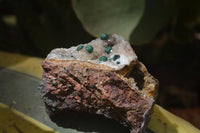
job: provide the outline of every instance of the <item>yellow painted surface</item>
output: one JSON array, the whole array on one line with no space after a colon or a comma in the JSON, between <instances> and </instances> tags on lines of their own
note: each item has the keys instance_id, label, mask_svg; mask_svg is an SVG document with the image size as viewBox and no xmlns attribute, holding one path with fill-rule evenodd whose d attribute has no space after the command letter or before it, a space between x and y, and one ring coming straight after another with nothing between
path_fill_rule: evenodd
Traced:
<instances>
[{"instance_id":1,"label":"yellow painted surface","mask_svg":"<svg viewBox=\"0 0 200 133\"><path fill-rule=\"evenodd\" d=\"M176 116L169 112L164 109L158 105L154 105L154 111L153 116L148 126L153 132L158 133L200 133L200 130L199 130L191 124L177 116ZM41 63L43 59L39 58L24 56L22 55L9 53L0 51L0 67L5 67L9 69L13 70L27 74L40 78L41 78L42 74L42 72ZM0 128L1 130L1 127L7 128L8 127L6 121L9 125L8 119L12 120L10 116L16 117L16 121L11 121L11 127L12 125L14 123L18 123L21 130L25 130L28 128L23 124L27 123L29 125L31 122L33 130L39 129L40 129L41 132L49 131L51 130L42 124L34 120L27 116L23 115L20 113L9 108L4 105L1 104L1 108L0 117L1 123ZM15 133L14 130L17 130L13 128L11 128L10 131L13 129L13 133ZM33 127L38 127L34 129ZM2 122L5 121L4 123Z\"/></svg>"},{"instance_id":2,"label":"yellow painted surface","mask_svg":"<svg viewBox=\"0 0 200 133\"><path fill-rule=\"evenodd\" d=\"M57 132L43 124L22 113L15 110L9 107L8 106L1 103L0 104L0 133L57 133Z\"/></svg>"},{"instance_id":3,"label":"yellow painted surface","mask_svg":"<svg viewBox=\"0 0 200 133\"><path fill-rule=\"evenodd\" d=\"M40 78L42 77L42 70L41 65L42 59L40 58L25 56L18 54L16 54L5 52L0 51L0 67L3 67L20 72L34 76Z\"/></svg>"},{"instance_id":4,"label":"yellow painted surface","mask_svg":"<svg viewBox=\"0 0 200 133\"><path fill-rule=\"evenodd\" d=\"M154 109L154 113L150 122L148 126L150 129L156 133L200 133L200 130L198 129L188 122L173 114L169 112L160 106L159 105L155 105L153 109Z\"/></svg>"}]
</instances>

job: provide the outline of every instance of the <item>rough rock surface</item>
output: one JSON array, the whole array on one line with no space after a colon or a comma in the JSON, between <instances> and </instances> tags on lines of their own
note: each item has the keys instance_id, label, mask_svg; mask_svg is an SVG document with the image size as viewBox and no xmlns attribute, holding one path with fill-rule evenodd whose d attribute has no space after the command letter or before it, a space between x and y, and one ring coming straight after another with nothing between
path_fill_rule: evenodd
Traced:
<instances>
[{"instance_id":1,"label":"rough rock surface","mask_svg":"<svg viewBox=\"0 0 200 133\"><path fill-rule=\"evenodd\" d=\"M82 60L62 59L54 58L50 55L47 56L51 56L42 62L42 66L44 71L43 76L42 82L40 88L43 100L46 106L47 112L52 120L56 122L59 125L65 127L69 127L73 126L78 127L76 123L68 123L67 121L59 123L56 119L58 119L60 114L64 115L68 113L69 114L80 114L86 114L97 115L102 116L106 118L115 120L124 126L130 129L130 133L139 133L144 131L151 117L152 111L152 107L154 103L157 92L158 84L157 80L152 77L147 71L144 65L135 58L132 58L128 65L121 66L116 69L117 65L113 67L104 63L103 64L92 61Z\"/></svg>"}]
</instances>

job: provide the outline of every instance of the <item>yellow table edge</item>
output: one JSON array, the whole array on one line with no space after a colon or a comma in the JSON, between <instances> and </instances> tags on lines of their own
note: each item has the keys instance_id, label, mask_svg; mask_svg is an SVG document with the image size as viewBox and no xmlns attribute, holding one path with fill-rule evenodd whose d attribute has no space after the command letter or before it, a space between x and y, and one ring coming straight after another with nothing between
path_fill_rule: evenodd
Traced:
<instances>
[{"instance_id":1,"label":"yellow table edge","mask_svg":"<svg viewBox=\"0 0 200 133\"><path fill-rule=\"evenodd\" d=\"M5 67L5 68L20 72L33 76L39 78L41 78L42 74L42 72L41 63L43 59L35 57L21 55L19 54L6 52L0 51L0 67Z\"/></svg>"},{"instance_id":2,"label":"yellow table edge","mask_svg":"<svg viewBox=\"0 0 200 133\"><path fill-rule=\"evenodd\" d=\"M26 128L30 130L30 129L34 129L34 131L33 130L31 131L26 131L28 132L38 132L47 133L45 132L51 133L49 132L53 133L57 133L56 131L49 127L30 117L10 107L2 103L0 103L0 113L2 113L4 114L1 114L0 121L4 120L4 123L7 123L7 120L9 124L6 125L5 124L4 131L6 130L7 131L11 130L9 126L10 122L11 124L14 120L15 121L25 124L23 125L26 126ZM0 130L1 132L1 127ZM12 113L12 117L11 115ZM1 124L3 123L0 124L2 126Z\"/></svg>"}]
</instances>

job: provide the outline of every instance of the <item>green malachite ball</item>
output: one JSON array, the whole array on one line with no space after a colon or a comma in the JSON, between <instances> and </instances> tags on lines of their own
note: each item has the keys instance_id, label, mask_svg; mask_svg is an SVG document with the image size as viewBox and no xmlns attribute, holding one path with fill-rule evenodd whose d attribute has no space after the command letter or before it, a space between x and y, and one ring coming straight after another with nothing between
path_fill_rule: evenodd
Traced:
<instances>
[{"instance_id":1,"label":"green malachite ball","mask_svg":"<svg viewBox=\"0 0 200 133\"><path fill-rule=\"evenodd\" d=\"M79 51L84 47L83 45L79 45L76 50Z\"/></svg>"},{"instance_id":2,"label":"green malachite ball","mask_svg":"<svg viewBox=\"0 0 200 133\"><path fill-rule=\"evenodd\" d=\"M89 52L87 53L92 53L93 51L93 47L90 45L88 45L84 48Z\"/></svg>"},{"instance_id":3,"label":"green malachite ball","mask_svg":"<svg viewBox=\"0 0 200 133\"><path fill-rule=\"evenodd\" d=\"M100 40L107 40L108 38L108 34L104 33L103 33L100 38L102 39Z\"/></svg>"},{"instance_id":4,"label":"green malachite ball","mask_svg":"<svg viewBox=\"0 0 200 133\"><path fill-rule=\"evenodd\" d=\"M119 60L118 62L117 60L116 64L120 64Z\"/></svg>"},{"instance_id":5,"label":"green malachite ball","mask_svg":"<svg viewBox=\"0 0 200 133\"><path fill-rule=\"evenodd\" d=\"M112 48L113 47L109 46L105 48L105 52L108 54L111 52Z\"/></svg>"},{"instance_id":6,"label":"green malachite ball","mask_svg":"<svg viewBox=\"0 0 200 133\"><path fill-rule=\"evenodd\" d=\"M103 61L104 62L108 60L106 56L101 56L99 59L99 61Z\"/></svg>"},{"instance_id":7,"label":"green malachite ball","mask_svg":"<svg viewBox=\"0 0 200 133\"><path fill-rule=\"evenodd\" d=\"M120 58L120 55L114 55L113 58L114 62L115 61Z\"/></svg>"}]
</instances>

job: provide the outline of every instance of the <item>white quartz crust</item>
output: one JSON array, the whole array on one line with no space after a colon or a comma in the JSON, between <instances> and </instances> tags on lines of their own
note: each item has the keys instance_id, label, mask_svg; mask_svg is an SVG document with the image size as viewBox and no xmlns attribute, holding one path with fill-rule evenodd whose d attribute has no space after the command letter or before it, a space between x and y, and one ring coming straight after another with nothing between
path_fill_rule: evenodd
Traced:
<instances>
[{"instance_id":1,"label":"white quartz crust","mask_svg":"<svg viewBox=\"0 0 200 133\"><path fill-rule=\"evenodd\" d=\"M95 39L88 43L84 44L79 44L85 46L79 51L77 51L77 47L80 45L77 46L74 46L70 48L57 48L52 50L48 55L46 59L63 60L72 60L89 61L98 64L103 64L115 69L115 70L119 70L123 68L124 66L129 65L132 61L137 60L137 57L134 51L131 46L128 42L124 40L124 38L116 34L111 35L109 36L115 39L115 43L112 45L112 49L110 53L109 54L105 52L105 48L109 45L105 40L101 40L100 38ZM86 45L90 45L93 46L93 51L92 53L88 53L86 49L85 51L85 47ZM99 61L99 57L101 57L102 56L106 56L108 60L104 62L103 61ZM114 55L121 55L119 56L121 57L114 61L113 59Z\"/></svg>"}]
</instances>

